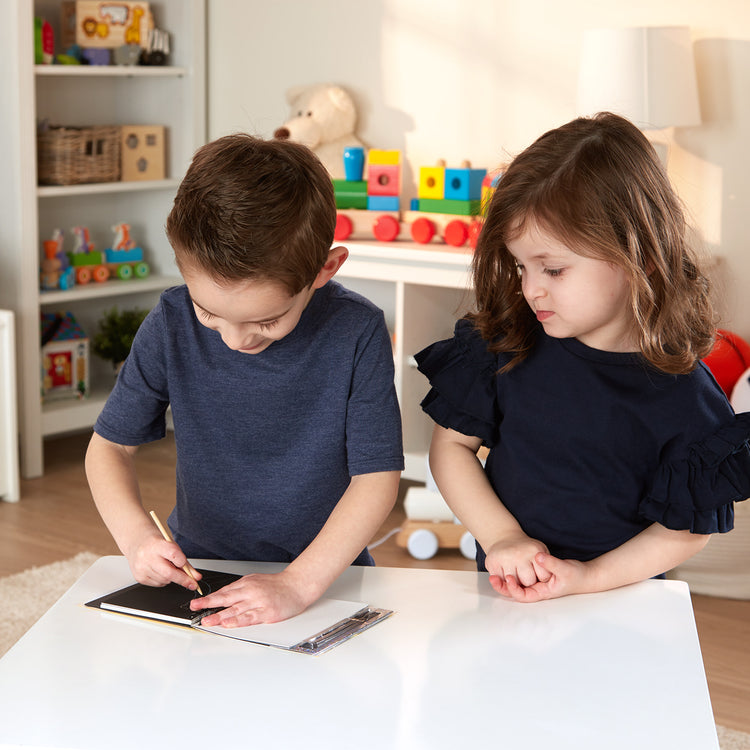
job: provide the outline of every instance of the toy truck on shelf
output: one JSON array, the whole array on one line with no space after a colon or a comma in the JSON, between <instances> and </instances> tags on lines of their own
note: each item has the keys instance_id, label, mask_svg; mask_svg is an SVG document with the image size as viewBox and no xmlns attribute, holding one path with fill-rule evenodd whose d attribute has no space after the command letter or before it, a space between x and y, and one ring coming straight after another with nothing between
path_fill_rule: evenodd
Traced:
<instances>
[{"instance_id":1,"label":"toy truck on shelf","mask_svg":"<svg viewBox=\"0 0 750 750\"><path fill-rule=\"evenodd\" d=\"M460 168L446 168L444 161L435 166L420 168L418 197L412 200L410 210L402 212L400 208L401 178L401 156L399 151L370 150L368 156L367 179L363 179L364 169L364 149L352 148L344 152L345 180L333 180L337 209L336 241L343 241L353 236L372 236L380 241L389 242L408 234L416 243L427 244L436 238L454 247L475 246L481 225L483 209L490 197L497 179L489 176L486 169L473 169L466 161Z\"/></svg>"},{"instance_id":2,"label":"toy truck on shelf","mask_svg":"<svg viewBox=\"0 0 750 750\"><path fill-rule=\"evenodd\" d=\"M137 246L130 236L130 226L124 222L112 227L115 237L111 247L102 252L95 251L89 237L89 230L85 227L74 227L73 232L76 242L75 249L67 255L75 276L75 284L86 284L92 281L103 282L113 277L120 280L139 279L146 278L150 273L150 265L144 261L142 248Z\"/></svg>"}]
</instances>

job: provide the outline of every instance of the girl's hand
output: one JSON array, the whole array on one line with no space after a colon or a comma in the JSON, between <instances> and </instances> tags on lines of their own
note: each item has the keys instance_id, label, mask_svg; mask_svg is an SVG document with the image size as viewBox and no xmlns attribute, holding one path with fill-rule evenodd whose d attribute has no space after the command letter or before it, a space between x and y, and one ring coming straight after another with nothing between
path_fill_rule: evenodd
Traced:
<instances>
[{"instance_id":1,"label":"girl's hand","mask_svg":"<svg viewBox=\"0 0 750 750\"><path fill-rule=\"evenodd\" d=\"M309 604L303 597L298 587L293 585L283 571L276 574L250 574L206 596L192 600L189 605L193 611L206 608L223 607L222 611L203 618L201 624L207 626L218 626L230 628L247 626L262 623L271 623L287 619L302 612Z\"/></svg>"},{"instance_id":2,"label":"girl's hand","mask_svg":"<svg viewBox=\"0 0 750 750\"><path fill-rule=\"evenodd\" d=\"M537 569L543 569L545 573L544 578L540 577L538 581L530 586L522 585L516 577L512 575L506 576L505 580L501 580L498 576L490 576L490 583L501 595L520 602L534 602L593 590L588 586L590 569L587 563L574 560L563 560L544 553L540 553L535 556L534 562Z\"/></svg>"},{"instance_id":3,"label":"girl's hand","mask_svg":"<svg viewBox=\"0 0 750 750\"><path fill-rule=\"evenodd\" d=\"M549 572L535 561L536 556L540 553L548 553L547 547L541 542L520 532L512 536L506 537L494 543L487 552L485 565L490 574L490 581L494 588L503 596L507 596L507 581L510 576L519 586L527 587L549 579Z\"/></svg>"},{"instance_id":4,"label":"girl's hand","mask_svg":"<svg viewBox=\"0 0 750 750\"><path fill-rule=\"evenodd\" d=\"M136 580L140 583L151 586L164 586L172 582L191 590L196 590L197 586L195 582L182 568L186 565L197 581L202 577L190 564L179 546L174 542L168 542L157 533L147 535L126 554L132 572Z\"/></svg>"}]
</instances>

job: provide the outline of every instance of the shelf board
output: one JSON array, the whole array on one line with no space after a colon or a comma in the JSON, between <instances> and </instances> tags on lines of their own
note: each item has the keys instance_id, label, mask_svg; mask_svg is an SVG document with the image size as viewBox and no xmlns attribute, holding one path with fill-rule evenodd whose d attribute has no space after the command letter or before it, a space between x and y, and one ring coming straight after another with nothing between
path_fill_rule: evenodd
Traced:
<instances>
[{"instance_id":1,"label":"shelf board","mask_svg":"<svg viewBox=\"0 0 750 750\"><path fill-rule=\"evenodd\" d=\"M165 190L170 189L176 190L180 183L179 179L166 179L162 180L140 181L122 181L59 186L38 186L37 191L38 198L63 197L69 197L89 195L96 195L106 193L120 193Z\"/></svg>"},{"instance_id":2,"label":"shelf board","mask_svg":"<svg viewBox=\"0 0 750 750\"><path fill-rule=\"evenodd\" d=\"M119 280L113 280L100 283L94 282L83 285L77 285L67 290L60 290L40 291L39 298L39 305L44 306L71 303L82 300L120 296L152 291L160 291L171 286L182 284L182 279L178 276L153 275L143 279Z\"/></svg>"},{"instance_id":3,"label":"shelf board","mask_svg":"<svg viewBox=\"0 0 750 750\"><path fill-rule=\"evenodd\" d=\"M70 65L55 64L51 65L34 65L34 71L36 76L93 77L129 77L133 78L164 77L181 77L187 75L188 71L185 67L177 66L147 66L135 65L131 66L119 65Z\"/></svg>"},{"instance_id":4,"label":"shelf board","mask_svg":"<svg viewBox=\"0 0 750 750\"><path fill-rule=\"evenodd\" d=\"M42 412L42 435L46 436L86 429L92 427L103 407L109 394L105 391L97 391L84 399L64 399L54 400L43 403Z\"/></svg>"}]
</instances>

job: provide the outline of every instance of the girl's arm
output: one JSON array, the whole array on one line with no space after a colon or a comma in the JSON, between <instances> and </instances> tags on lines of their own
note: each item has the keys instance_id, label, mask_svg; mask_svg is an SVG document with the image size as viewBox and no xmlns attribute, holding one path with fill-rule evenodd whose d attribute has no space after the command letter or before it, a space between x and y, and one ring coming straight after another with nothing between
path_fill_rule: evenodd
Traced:
<instances>
[{"instance_id":1,"label":"girl's arm","mask_svg":"<svg viewBox=\"0 0 750 750\"><path fill-rule=\"evenodd\" d=\"M430 468L440 492L453 512L472 534L486 552L486 566L490 574L504 580L509 575L526 587L547 579L548 575L545 569L535 563L535 555L549 552L543 543L526 535L514 517L504 506L494 491L476 454L481 445L481 440L435 424L430 450Z\"/></svg>"},{"instance_id":2,"label":"girl's arm","mask_svg":"<svg viewBox=\"0 0 750 750\"><path fill-rule=\"evenodd\" d=\"M395 504L399 485L400 471L388 471L353 476L349 485L321 530L307 548L281 572L274 574L253 574L246 576L210 595L190 602L193 609L225 607L221 612L203 618L202 623L207 626L235 627L283 620L300 613L320 597L367 545L385 520Z\"/></svg>"},{"instance_id":3,"label":"girl's arm","mask_svg":"<svg viewBox=\"0 0 750 750\"><path fill-rule=\"evenodd\" d=\"M94 433L87 449L85 464L87 478L96 507L119 548L126 557L136 580L147 585L160 586L173 582L190 589L195 589L197 584L181 569L189 562L176 542L166 542L142 505L134 461L137 447L116 444ZM202 577L190 566L197 579Z\"/></svg>"},{"instance_id":4,"label":"girl's arm","mask_svg":"<svg viewBox=\"0 0 750 750\"><path fill-rule=\"evenodd\" d=\"M604 591L650 578L670 570L700 551L709 540L710 535L700 535L682 530L671 530L655 522L643 531L620 546L588 562L558 559L548 554L538 554L535 561L549 572L549 580L527 587L520 585L517 580L510 579L502 583L498 580L490 580L500 594L521 601L535 601L572 594Z\"/></svg>"}]
</instances>

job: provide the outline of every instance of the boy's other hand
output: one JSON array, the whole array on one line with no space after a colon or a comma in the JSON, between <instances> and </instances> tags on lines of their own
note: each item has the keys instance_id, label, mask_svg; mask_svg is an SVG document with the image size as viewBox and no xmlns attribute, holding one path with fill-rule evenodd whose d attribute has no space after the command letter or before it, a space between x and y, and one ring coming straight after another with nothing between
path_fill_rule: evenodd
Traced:
<instances>
[{"instance_id":1,"label":"boy's other hand","mask_svg":"<svg viewBox=\"0 0 750 750\"><path fill-rule=\"evenodd\" d=\"M302 596L298 586L294 585L287 575L283 571L276 574L250 574L206 596L191 600L190 606L193 611L206 608L223 607L222 611L203 618L201 624L209 627L216 626L230 628L282 621L300 613L311 603Z\"/></svg>"}]
</instances>

